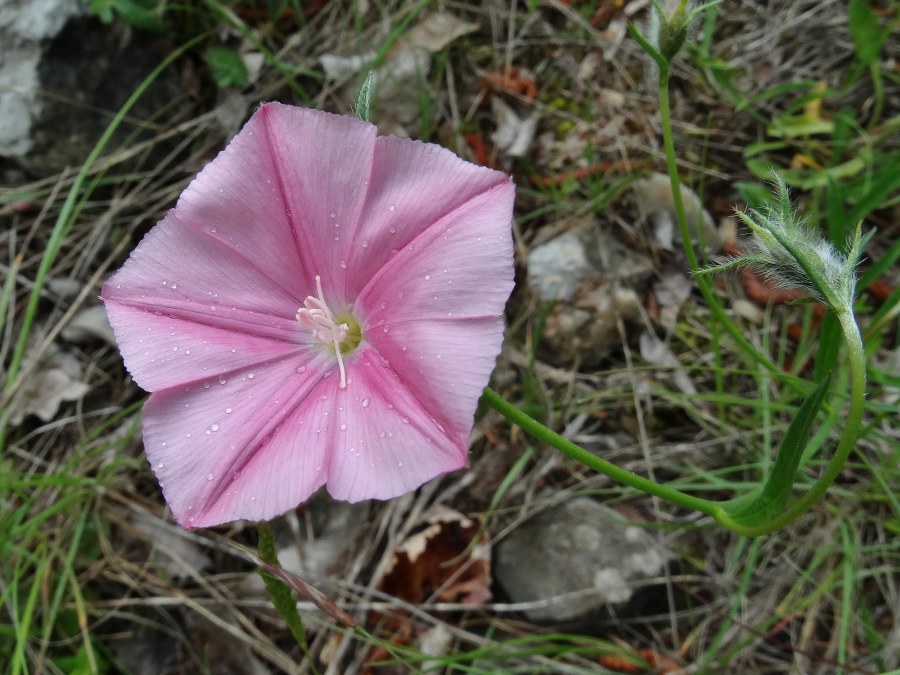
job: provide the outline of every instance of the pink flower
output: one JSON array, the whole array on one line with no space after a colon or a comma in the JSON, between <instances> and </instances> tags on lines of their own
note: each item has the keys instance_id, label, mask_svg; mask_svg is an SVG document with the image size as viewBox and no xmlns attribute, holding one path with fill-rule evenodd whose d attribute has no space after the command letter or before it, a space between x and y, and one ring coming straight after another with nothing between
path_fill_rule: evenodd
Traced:
<instances>
[{"instance_id":1,"label":"pink flower","mask_svg":"<svg viewBox=\"0 0 900 675\"><path fill-rule=\"evenodd\" d=\"M104 285L103 298L127 367L138 385L152 393L144 408L143 434L147 455L176 520L187 527L209 526L239 519L266 520L296 506L324 484L335 498L353 501L397 496L465 463L475 407L493 369L502 341L504 305L513 286L511 223L514 186L504 174L467 163L444 148L411 140L377 136L375 126L356 119L272 103L261 107L228 146L184 191L174 209L150 231L121 269Z\"/></svg>"}]
</instances>

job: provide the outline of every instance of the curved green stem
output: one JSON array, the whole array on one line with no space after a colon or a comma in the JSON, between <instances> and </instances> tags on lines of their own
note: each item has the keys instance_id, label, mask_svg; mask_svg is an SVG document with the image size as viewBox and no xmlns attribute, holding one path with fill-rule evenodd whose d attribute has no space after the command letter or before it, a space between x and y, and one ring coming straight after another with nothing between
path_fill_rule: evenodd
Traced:
<instances>
[{"instance_id":1,"label":"curved green stem","mask_svg":"<svg viewBox=\"0 0 900 675\"><path fill-rule=\"evenodd\" d=\"M676 215L685 253L692 272L696 273L700 268L700 263L692 242L692 237L687 219L681 192L681 185L678 174L673 136L669 95L669 80L670 70L668 62L662 60L659 64L659 88L660 110L665 156ZM728 315L715 295L709 282L705 277L696 276L697 284L711 312L731 337L747 355L781 380L787 381L796 389L806 392L806 382L794 378L787 378L784 372L746 338L741 329Z\"/></svg>"},{"instance_id":2,"label":"curved green stem","mask_svg":"<svg viewBox=\"0 0 900 675\"><path fill-rule=\"evenodd\" d=\"M782 513L763 525L747 528L736 523L726 514L724 520L717 518L722 524L737 532L750 536L757 536L767 534L782 528L806 512L829 488L840 473L856 443L860 431L865 402L866 382L866 366L863 342L858 326L852 312L838 310L837 315L847 345L850 376L850 403L847 415L844 433L832 457L821 476L804 495L787 506Z\"/></svg>"},{"instance_id":3,"label":"curved green stem","mask_svg":"<svg viewBox=\"0 0 900 675\"><path fill-rule=\"evenodd\" d=\"M720 520L722 509L717 503L690 495L668 486L660 484L631 472L600 458L548 428L508 402L488 387L483 392L482 400L512 422L537 439L544 442L592 469L628 486L693 510L699 511Z\"/></svg>"}]
</instances>

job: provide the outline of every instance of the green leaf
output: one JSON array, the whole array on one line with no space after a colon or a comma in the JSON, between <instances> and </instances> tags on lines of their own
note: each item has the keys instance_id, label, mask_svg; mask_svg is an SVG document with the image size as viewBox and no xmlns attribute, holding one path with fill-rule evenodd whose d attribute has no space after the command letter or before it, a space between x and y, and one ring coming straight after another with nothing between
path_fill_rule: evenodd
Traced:
<instances>
[{"instance_id":1,"label":"green leaf","mask_svg":"<svg viewBox=\"0 0 900 675\"><path fill-rule=\"evenodd\" d=\"M369 70L358 94L355 113L357 117L366 122L371 122L370 113L372 93L374 78L374 70Z\"/></svg>"},{"instance_id":2,"label":"green leaf","mask_svg":"<svg viewBox=\"0 0 900 675\"><path fill-rule=\"evenodd\" d=\"M111 5L126 23L138 29L161 33L166 32L167 27L156 7L154 0L111 0Z\"/></svg>"},{"instance_id":3,"label":"green leaf","mask_svg":"<svg viewBox=\"0 0 900 675\"><path fill-rule=\"evenodd\" d=\"M723 509L739 525L749 528L756 528L771 521L784 510L791 493L795 476L814 422L823 402L831 381L831 373L823 379L800 407L781 444L777 458L763 487L755 492L730 501L723 504Z\"/></svg>"},{"instance_id":4,"label":"green leaf","mask_svg":"<svg viewBox=\"0 0 900 675\"><path fill-rule=\"evenodd\" d=\"M241 87L247 84L248 74L244 63L239 54L228 48L221 46L213 46L206 51L204 57L210 69L212 76L218 87L225 88L230 86Z\"/></svg>"},{"instance_id":5,"label":"green leaf","mask_svg":"<svg viewBox=\"0 0 900 675\"><path fill-rule=\"evenodd\" d=\"M860 278L858 283L860 288L865 288L894 266L900 258L900 239L896 239L891 245L882 255L879 259L871 264Z\"/></svg>"},{"instance_id":6,"label":"green leaf","mask_svg":"<svg viewBox=\"0 0 900 675\"><path fill-rule=\"evenodd\" d=\"M866 166L865 160L860 156L838 165L822 170L802 170L778 169L787 185L804 190L826 187L829 180L835 180L854 176L865 170ZM746 165L749 171L762 180L770 180L772 171L772 162L761 158L751 158L746 161Z\"/></svg>"},{"instance_id":7,"label":"green leaf","mask_svg":"<svg viewBox=\"0 0 900 675\"><path fill-rule=\"evenodd\" d=\"M115 0L91 0L88 7L89 11L100 19L104 23L109 24L113 19L113 9Z\"/></svg>"},{"instance_id":8,"label":"green leaf","mask_svg":"<svg viewBox=\"0 0 900 675\"><path fill-rule=\"evenodd\" d=\"M888 35L888 31L880 28L877 17L869 4L868 0L850 0L848 8L848 25L856 50L856 55L862 63L868 66L876 65L879 53Z\"/></svg>"},{"instance_id":9,"label":"green leaf","mask_svg":"<svg viewBox=\"0 0 900 675\"><path fill-rule=\"evenodd\" d=\"M770 136L778 138L788 138L803 137L815 135L829 135L833 133L834 127L834 121L822 119L811 119L804 115L794 115L781 117L773 121L767 131Z\"/></svg>"},{"instance_id":10,"label":"green leaf","mask_svg":"<svg viewBox=\"0 0 900 675\"><path fill-rule=\"evenodd\" d=\"M746 181L738 181L733 184L742 199L749 209L758 210L762 210L771 198L771 191L765 186L757 183Z\"/></svg>"},{"instance_id":11,"label":"green leaf","mask_svg":"<svg viewBox=\"0 0 900 675\"><path fill-rule=\"evenodd\" d=\"M875 210L883 206L885 201L900 188L900 152L894 152L878 157L878 162L873 176L865 176L858 187L858 195L854 207L849 216L849 220L854 225Z\"/></svg>"}]
</instances>

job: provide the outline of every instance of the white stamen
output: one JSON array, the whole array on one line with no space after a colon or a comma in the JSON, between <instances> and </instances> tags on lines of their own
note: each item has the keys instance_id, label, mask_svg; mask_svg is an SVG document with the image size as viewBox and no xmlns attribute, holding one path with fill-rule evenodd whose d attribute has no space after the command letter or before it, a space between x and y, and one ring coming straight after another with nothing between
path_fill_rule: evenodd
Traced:
<instances>
[{"instance_id":1,"label":"white stamen","mask_svg":"<svg viewBox=\"0 0 900 675\"><path fill-rule=\"evenodd\" d=\"M346 323L337 324L330 309L324 299L320 275L315 276L318 297L308 296L304 302L304 306L297 311L296 319L300 326L310 331L316 339L323 343L333 343L340 373L340 388L346 388L346 374L341 352L340 345L347 337L350 326Z\"/></svg>"}]
</instances>

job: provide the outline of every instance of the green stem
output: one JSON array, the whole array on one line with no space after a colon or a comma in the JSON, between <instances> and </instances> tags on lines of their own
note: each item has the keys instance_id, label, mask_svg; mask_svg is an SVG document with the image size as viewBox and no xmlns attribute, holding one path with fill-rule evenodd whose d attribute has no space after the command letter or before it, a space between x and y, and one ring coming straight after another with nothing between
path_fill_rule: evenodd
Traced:
<instances>
[{"instance_id":1,"label":"green stem","mask_svg":"<svg viewBox=\"0 0 900 675\"><path fill-rule=\"evenodd\" d=\"M295 640L306 656L308 665L313 673L317 672L309 652L307 637L292 591L288 586L260 568L259 573L263 580L275 608L284 620ZM271 527L267 522L261 522L257 524L259 537L258 544L260 558L264 561L280 567L275 546L275 537Z\"/></svg>"},{"instance_id":2,"label":"green stem","mask_svg":"<svg viewBox=\"0 0 900 675\"><path fill-rule=\"evenodd\" d=\"M626 470L600 458L548 428L508 402L491 389L486 388L481 399L509 420L537 439L553 447L590 468L628 486L693 510L699 511L719 520L722 514L722 508L714 502L689 495L671 487L660 484Z\"/></svg>"},{"instance_id":3,"label":"green stem","mask_svg":"<svg viewBox=\"0 0 900 675\"><path fill-rule=\"evenodd\" d=\"M770 533L784 527L807 511L829 488L840 473L856 443L860 431L865 402L866 382L866 362L862 338L852 311L836 311L843 334L848 346L848 356L850 375L850 404L846 419L844 433L827 467L813 486L801 497L787 506L781 514L763 525L750 528L740 526L725 515L725 520L719 519L722 524L736 531L749 536L758 536Z\"/></svg>"},{"instance_id":4,"label":"green stem","mask_svg":"<svg viewBox=\"0 0 900 675\"><path fill-rule=\"evenodd\" d=\"M691 270L696 273L701 267L694 247L681 193L681 186L677 166L672 127L669 93L669 80L670 70L668 62L662 60L659 64L659 98L664 147L670 184L679 228L685 253ZM745 353L775 376L781 381L786 380L794 387L805 391L805 383L794 378L786 378L784 372L747 339L741 329L727 314L714 293L708 279L700 275L696 276L697 284L711 312L726 331Z\"/></svg>"}]
</instances>

